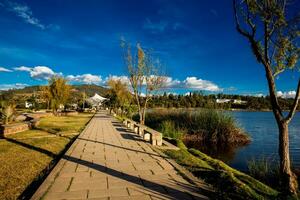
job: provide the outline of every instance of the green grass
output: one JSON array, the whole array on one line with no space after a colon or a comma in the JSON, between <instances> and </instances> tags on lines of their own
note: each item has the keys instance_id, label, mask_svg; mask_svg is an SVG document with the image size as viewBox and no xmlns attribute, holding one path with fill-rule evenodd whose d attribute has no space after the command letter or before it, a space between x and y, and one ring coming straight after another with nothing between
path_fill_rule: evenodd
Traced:
<instances>
[{"instance_id":1,"label":"green grass","mask_svg":"<svg viewBox=\"0 0 300 200\"><path fill-rule=\"evenodd\" d=\"M82 131L83 127L83 123L91 117L91 114L84 114L82 113L75 116L62 116L58 117L54 116L50 116L46 118L41 118L41 120L38 125L38 129L40 129L46 131L50 133L58 134L62 134L77 133Z\"/></svg>"},{"instance_id":2,"label":"green grass","mask_svg":"<svg viewBox=\"0 0 300 200\"><path fill-rule=\"evenodd\" d=\"M181 165L182 165L192 172L194 175L203 179L208 183L214 186L217 190L217 195L223 199L274 199L278 197L279 193L275 190L248 175L230 167L220 160L214 159L199 151L195 149L189 149L184 145L182 141L177 140L177 145L181 150L165 150L164 153L165 153Z\"/></svg>"},{"instance_id":3,"label":"green grass","mask_svg":"<svg viewBox=\"0 0 300 200\"><path fill-rule=\"evenodd\" d=\"M0 161L1 165L0 170L0 199L17 199L28 186L42 175L41 173L65 148L67 144L71 142L77 135L72 135L65 137L57 136L42 130L29 130L9 136L5 139L0 139ZM88 122L92 115L83 115L66 117L49 117L42 119L41 127L46 127L51 130L57 130L65 132L79 132L85 125Z\"/></svg>"}]
</instances>

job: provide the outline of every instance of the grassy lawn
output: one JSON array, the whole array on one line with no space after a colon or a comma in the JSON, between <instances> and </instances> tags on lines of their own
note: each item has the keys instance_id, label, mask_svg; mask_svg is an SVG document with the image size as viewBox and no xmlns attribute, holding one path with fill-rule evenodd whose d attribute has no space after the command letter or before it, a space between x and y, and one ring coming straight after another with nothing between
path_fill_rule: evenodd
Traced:
<instances>
[{"instance_id":1,"label":"grassy lawn","mask_svg":"<svg viewBox=\"0 0 300 200\"><path fill-rule=\"evenodd\" d=\"M246 174L234 169L230 167L220 160L214 159L199 151L195 149L187 149L183 142L177 139L177 145L181 150L164 150L164 153L173 159L179 164L185 167L193 173L194 175L203 179L208 183L212 185L216 188L218 198L225 199L277 199L279 194L277 191Z\"/></svg>"},{"instance_id":2,"label":"grassy lawn","mask_svg":"<svg viewBox=\"0 0 300 200\"><path fill-rule=\"evenodd\" d=\"M79 133L84 128L86 123L88 122L92 115L90 114L81 114L77 116L59 117L49 117L41 119L41 122L39 126L39 130L32 130L26 131L10 136L5 139L0 139L0 161L1 165L0 170L0 199L17 199L31 182L37 179L41 173L59 153L64 150L66 146L76 135L70 135L67 137L62 137L58 135L54 135L53 133ZM53 131L50 133L44 130L48 130Z\"/></svg>"},{"instance_id":3,"label":"grassy lawn","mask_svg":"<svg viewBox=\"0 0 300 200\"><path fill-rule=\"evenodd\" d=\"M39 129L46 131L50 133L61 134L65 134L76 133L81 132L84 126L83 125L87 119L88 116L88 120L91 115L87 114L86 114L80 114L76 116L64 116L58 117L52 116L45 118L41 119L41 120L38 126ZM59 121L56 120L60 119L59 120Z\"/></svg>"}]
</instances>

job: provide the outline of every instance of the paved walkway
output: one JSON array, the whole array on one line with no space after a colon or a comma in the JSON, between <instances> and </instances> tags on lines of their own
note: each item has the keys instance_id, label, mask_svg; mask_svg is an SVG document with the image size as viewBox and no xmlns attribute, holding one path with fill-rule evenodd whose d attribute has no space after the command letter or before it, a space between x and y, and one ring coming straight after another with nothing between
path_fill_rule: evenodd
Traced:
<instances>
[{"instance_id":1,"label":"paved walkway","mask_svg":"<svg viewBox=\"0 0 300 200\"><path fill-rule=\"evenodd\" d=\"M94 117L51 173L37 191L31 199L40 199L40 198L52 200L57 199L115 199L119 200L126 199L135 199L139 200L148 199L208 199L199 193L197 188L178 175L175 169L163 158L153 151L149 144L143 141L136 135L129 131L120 123L116 121L111 117L102 112L95 115Z\"/></svg>"}]
</instances>

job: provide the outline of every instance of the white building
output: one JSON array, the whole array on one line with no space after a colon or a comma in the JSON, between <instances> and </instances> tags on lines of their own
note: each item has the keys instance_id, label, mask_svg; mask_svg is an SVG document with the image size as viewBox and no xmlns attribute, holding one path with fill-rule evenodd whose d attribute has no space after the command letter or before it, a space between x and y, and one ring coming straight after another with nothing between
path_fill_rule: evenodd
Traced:
<instances>
[{"instance_id":1,"label":"white building","mask_svg":"<svg viewBox=\"0 0 300 200\"><path fill-rule=\"evenodd\" d=\"M231 99L216 99L216 103L227 103L231 101Z\"/></svg>"},{"instance_id":2,"label":"white building","mask_svg":"<svg viewBox=\"0 0 300 200\"><path fill-rule=\"evenodd\" d=\"M26 101L25 104L25 108L32 108L33 106L33 104L29 102Z\"/></svg>"}]
</instances>

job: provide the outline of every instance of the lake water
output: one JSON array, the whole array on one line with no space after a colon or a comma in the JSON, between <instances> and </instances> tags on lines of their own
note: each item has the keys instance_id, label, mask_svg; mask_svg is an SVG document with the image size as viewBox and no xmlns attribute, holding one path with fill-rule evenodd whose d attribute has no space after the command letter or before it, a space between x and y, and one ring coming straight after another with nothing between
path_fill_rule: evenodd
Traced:
<instances>
[{"instance_id":1,"label":"lake water","mask_svg":"<svg viewBox=\"0 0 300 200\"><path fill-rule=\"evenodd\" d=\"M274 118L272 112L227 112L231 115L236 119L240 127L241 127L252 137L252 141L249 145L233 150L222 155L217 156L223 160L231 166L238 169L243 170L247 170L247 160L254 158L257 159L264 157L271 161L278 160L278 131L276 123ZM292 165L297 168L300 168L300 113L298 112L294 117L292 121L289 126L290 150L291 157L292 161Z\"/></svg>"}]
</instances>

